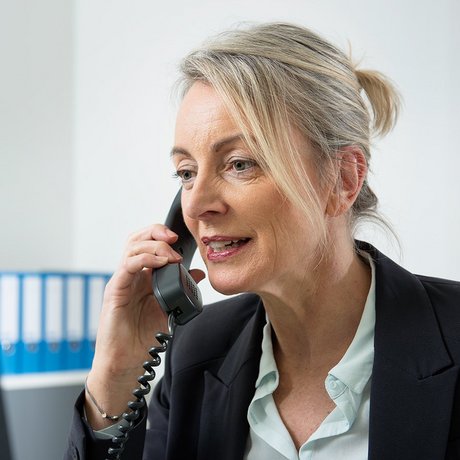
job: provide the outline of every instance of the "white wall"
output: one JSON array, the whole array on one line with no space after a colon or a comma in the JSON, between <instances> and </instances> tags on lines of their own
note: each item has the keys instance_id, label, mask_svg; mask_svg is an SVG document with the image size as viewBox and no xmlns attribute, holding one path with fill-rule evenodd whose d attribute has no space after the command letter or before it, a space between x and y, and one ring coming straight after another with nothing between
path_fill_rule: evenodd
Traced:
<instances>
[{"instance_id":1,"label":"white wall","mask_svg":"<svg viewBox=\"0 0 460 460\"><path fill-rule=\"evenodd\" d=\"M345 48L350 41L355 58L362 58L362 67L376 68L388 74L397 84L405 100L404 109L395 132L375 145L372 182L381 200L383 213L389 218L401 240L404 265L413 271L460 279L459 245L460 223L457 201L460 196L459 165L456 137L459 124L460 34L455 22L460 12L458 0L373 0L322 0L248 1L154 2L150 0L124 1L79 0L74 3L47 0L39 3L24 0L15 3L4 1L1 10L15 10L0 25L8 40L0 40L7 61L1 63L2 93L9 106L2 118L0 199L2 216L0 264L5 267L36 265L88 270L113 270L118 262L127 235L138 228L163 219L178 184L172 179L168 153L172 144L175 106L170 97L179 59L209 36L241 21L287 20L307 25ZM387 236L373 233L369 238L398 259L398 250L386 242ZM215 298L206 288L206 300Z\"/></svg>"},{"instance_id":2,"label":"white wall","mask_svg":"<svg viewBox=\"0 0 460 460\"><path fill-rule=\"evenodd\" d=\"M73 105L74 57L73 3L54 0L39 2L31 0L0 0L0 269L52 269L66 267L72 262L73 228L74 211L72 198L75 186L73 181L72 162L73 141L72 137L74 113Z\"/></svg>"}]
</instances>

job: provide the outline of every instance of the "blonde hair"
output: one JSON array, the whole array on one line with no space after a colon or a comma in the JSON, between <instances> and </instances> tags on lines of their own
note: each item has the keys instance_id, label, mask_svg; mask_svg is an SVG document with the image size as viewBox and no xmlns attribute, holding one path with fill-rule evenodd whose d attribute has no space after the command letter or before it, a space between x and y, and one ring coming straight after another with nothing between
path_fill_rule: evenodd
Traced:
<instances>
[{"instance_id":1,"label":"blonde hair","mask_svg":"<svg viewBox=\"0 0 460 460\"><path fill-rule=\"evenodd\" d=\"M384 135L393 127L398 113L399 101L396 91L385 76L375 71L356 70L350 60L341 50L306 28L286 23L267 23L243 29L238 29L221 34L187 56L181 64L183 95L196 80L208 83L220 94L242 132L256 159L272 178L286 198L301 209L313 225L322 227L324 245L327 241L324 218L317 194L305 170L304 152L297 152L293 138L293 128L310 143L315 153L315 163L321 180L329 180L337 169L336 153L345 146L358 145L370 163L370 134ZM359 218L366 217L380 219L376 211L377 199L366 180L353 206L350 216L350 233Z\"/></svg>"}]
</instances>

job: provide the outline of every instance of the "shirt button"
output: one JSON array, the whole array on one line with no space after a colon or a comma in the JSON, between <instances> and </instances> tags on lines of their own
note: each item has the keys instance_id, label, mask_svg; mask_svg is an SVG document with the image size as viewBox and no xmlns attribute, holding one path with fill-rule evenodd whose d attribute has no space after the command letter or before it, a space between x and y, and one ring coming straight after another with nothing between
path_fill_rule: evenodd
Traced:
<instances>
[{"instance_id":1,"label":"shirt button","mask_svg":"<svg viewBox=\"0 0 460 460\"><path fill-rule=\"evenodd\" d=\"M326 388L331 398L334 398L338 396L342 393L345 387L345 385L334 377L332 376L328 376L326 384Z\"/></svg>"},{"instance_id":2,"label":"shirt button","mask_svg":"<svg viewBox=\"0 0 460 460\"><path fill-rule=\"evenodd\" d=\"M329 389L332 390L336 390L338 386L337 382L335 380L331 380L328 384Z\"/></svg>"}]
</instances>

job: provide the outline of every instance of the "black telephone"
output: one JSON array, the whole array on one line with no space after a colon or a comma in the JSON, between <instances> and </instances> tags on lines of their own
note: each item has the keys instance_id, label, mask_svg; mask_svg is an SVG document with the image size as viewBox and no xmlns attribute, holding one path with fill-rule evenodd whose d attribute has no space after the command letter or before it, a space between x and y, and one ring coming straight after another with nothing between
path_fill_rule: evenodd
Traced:
<instances>
[{"instance_id":1,"label":"black telephone","mask_svg":"<svg viewBox=\"0 0 460 460\"><path fill-rule=\"evenodd\" d=\"M182 255L184 261L180 264L169 264L153 271L152 282L153 293L162 308L168 315L172 315L175 323L181 325L185 324L199 314L202 310L202 298L198 286L188 272L196 247L196 243L193 237L188 230L183 219L181 204L181 190L179 190L172 204L164 224L178 235L178 240L172 246L175 251Z\"/></svg>"},{"instance_id":2,"label":"black telephone","mask_svg":"<svg viewBox=\"0 0 460 460\"><path fill-rule=\"evenodd\" d=\"M174 324L184 325L202 311L202 298L198 287L188 271L196 248L195 240L189 232L183 219L181 205L181 190L179 190L172 204L166 219L165 224L178 235L178 240L172 246L175 251L183 256L183 264L169 264L153 271L152 280L153 293L162 308L169 316L169 334L158 332L155 336L161 345L152 347L149 352L152 359L143 364L146 373L138 378L140 386L131 393L136 397L136 401L129 401L128 406L133 412L123 414L122 417L128 424L117 426L121 434L112 439L113 446L108 449L108 460L120 459L129 433L133 428L140 415L140 411L145 404L144 398L150 391L150 383L155 377L154 367L160 366L161 360L159 353L164 353L167 349L169 341L172 337Z\"/></svg>"}]
</instances>

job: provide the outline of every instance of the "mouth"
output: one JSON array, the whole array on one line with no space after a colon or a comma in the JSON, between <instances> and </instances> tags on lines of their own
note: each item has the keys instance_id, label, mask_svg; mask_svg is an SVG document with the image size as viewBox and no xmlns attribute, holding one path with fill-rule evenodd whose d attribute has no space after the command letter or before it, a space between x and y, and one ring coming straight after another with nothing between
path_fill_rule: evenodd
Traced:
<instances>
[{"instance_id":1,"label":"mouth","mask_svg":"<svg viewBox=\"0 0 460 460\"><path fill-rule=\"evenodd\" d=\"M207 248L207 257L211 260L215 260L223 258L228 257L235 254L250 241L250 238L245 238L223 237L219 237L221 236L209 238L205 237L201 239L203 243Z\"/></svg>"}]
</instances>

